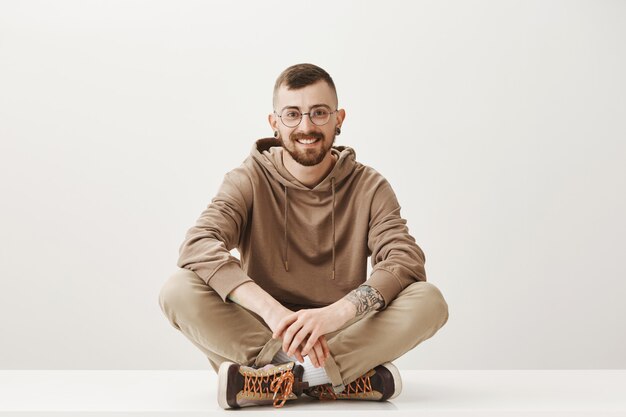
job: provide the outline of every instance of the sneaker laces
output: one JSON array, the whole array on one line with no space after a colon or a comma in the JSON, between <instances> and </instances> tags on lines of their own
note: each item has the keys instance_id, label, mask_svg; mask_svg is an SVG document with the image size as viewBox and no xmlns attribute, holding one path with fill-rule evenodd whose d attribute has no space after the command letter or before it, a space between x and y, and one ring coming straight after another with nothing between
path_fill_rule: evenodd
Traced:
<instances>
[{"instance_id":1,"label":"sneaker laces","mask_svg":"<svg viewBox=\"0 0 626 417\"><path fill-rule=\"evenodd\" d=\"M278 408L282 407L292 392L294 381L294 376L292 370L287 370L275 375L266 374L262 374L251 372L243 372L244 378L243 394L269 394L273 392L274 407Z\"/></svg>"},{"instance_id":2,"label":"sneaker laces","mask_svg":"<svg viewBox=\"0 0 626 417\"><path fill-rule=\"evenodd\" d=\"M341 393L345 395L364 393L372 393L373 389L371 383L370 374L369 372L359 377L348 385ZM321 388L318 400L336 400L337 396L332 388L330 384L325 384L319 387Z\"/></svg>"},{"instance_id":3,"label":"sneaker laces","mask_svg":"<svg viewBox=\"0 0 626 417\"><path fill-rule=\"evenodd\" d=\"M355 394L362 393L369 393L373 392L371 381L370 377L368 372L368 374L362 376L358 378L347 386L346 390L346 394L355 393Z\"/></svg>"},{"instance_id":4,"label":"sneaker laces","mask_svg":"<svg viewBox=\"0 0 626 417\"><path fill-rule=\"evenodd\" d=\"M334 392L329 384L320 385L319 400L325 401L323 400L336 400L337 398L336 394Z\"/></svg>"}]
</instances>

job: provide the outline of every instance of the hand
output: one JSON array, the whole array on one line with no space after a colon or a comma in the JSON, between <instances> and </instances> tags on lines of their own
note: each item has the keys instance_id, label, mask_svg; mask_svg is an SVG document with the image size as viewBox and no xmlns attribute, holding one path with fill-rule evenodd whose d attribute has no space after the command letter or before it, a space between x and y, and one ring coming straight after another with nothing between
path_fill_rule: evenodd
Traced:
<instances>
[{"instance_id":1,"label":"hand","mask_svg":"<svg viewBox=\"0 0 626 417\"><path fill-rule=\"evenodd\" d=\"M286 315L280 320L274 332L273 337L282 337L283 341L283 349L288 355L292 355L301 348L301 355L307 355L314 350L316 356L319 356L319 350L315 347L317 343L322 343L322 352L326 358L328 350L325 337L322 342L318 340L326 334L339 329L351 318L355 316L355 309L352 304L344 300L338 302L322 308L300 310L300 311ZM305 343L303 349L301 345Z\"/></svg>"},{"instance_id":2,"label":"hand","mask_svg":"<svg viewBox=\"0 0 626 417\"><path fill-rule=\"evenodd\" d=\"M313 347L305 354L303 350L305 346L304 343L298 346L296 352L301 356L306 356L308 355L310 359L313 366L317 368L325 366L325 361L330 355L330 351L327 342L326 337L323 335L318 338L318 339L313 345Z\"/></svg>"},{"instance_id":3,"label":"hand","mask_svg":"<svg viewBox=\"0 0 626 417\"><path fill-rule=\"evenodd\" d=\"M296 356L299 362L304 363L304 356L309 356L312 364L316 367L324 366L326 360L330 354L326 339L323 335L318 341L314 343L312 348L305 354L302 353L303 345L297 347L294 351L294 353L290 353L289 356ZM280 322L286 317L294 313L294 312L282 306L271 311L270 311L265 320L268 325L274 334L273 337L276 338L276 331ZM287 352L284 348L283 351Z\"/></svg>"},{"instance_id":4,"label":"hand","mask_svg":"<svg viewBox=\"0 0 626 417\"><path fill-rule=\"evenodd\" d=\"M227 295L230 300L255 313L262 317L274 334L282 318L294 313L286 308L255 283L251 281L238 286ZM321 338L314 346L309 354L311 361L315 366L324 365L324 361L329 355L329 350L327 345L325 339ZM303 346L298 346L295 350L295 356L300 362L304 362L304 358L301 352Z\"/></svg>"}]
</instances>

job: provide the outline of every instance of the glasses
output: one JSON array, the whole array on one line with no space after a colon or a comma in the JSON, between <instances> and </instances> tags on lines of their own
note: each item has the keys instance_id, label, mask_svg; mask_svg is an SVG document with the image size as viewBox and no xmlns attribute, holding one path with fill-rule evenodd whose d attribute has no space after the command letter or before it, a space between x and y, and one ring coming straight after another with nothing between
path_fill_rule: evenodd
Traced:
<instances>
[{"instance_id":1,"label":"glasses","mask_svg":"<svg viewBox=\"0 0 626 417\"><path fill-rule=\"evenodd\" d=\"M339 110L331 111L326 107L318 106L320 107L313 107L309 112L301 113L297 108L287 108L282 111L280 115L275 111L274 112L281 120L284 125L291 128L298 126L301 122L303 115L307 115L312 123L318 126L322 126L329 122L331 114L335 113Z\"/></svg>"}]
</instances>

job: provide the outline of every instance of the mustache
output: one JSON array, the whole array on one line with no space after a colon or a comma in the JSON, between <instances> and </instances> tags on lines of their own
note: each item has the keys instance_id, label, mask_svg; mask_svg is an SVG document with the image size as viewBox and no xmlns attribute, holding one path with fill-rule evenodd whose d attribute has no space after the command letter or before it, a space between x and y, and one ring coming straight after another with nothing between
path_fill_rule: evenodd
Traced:
<instances>
[{"instance_id":1,"label":"mustache","mask_svg":"<svg viewBox=\"0 0 626 417\"><path fill-rule=\"evenodd\" d=\"M319 139L323 140L324 139L324 135L320 132L310 132L306 133L292 133L289 138L293 141L300 139Z\"/></svg>"}]
</instances>

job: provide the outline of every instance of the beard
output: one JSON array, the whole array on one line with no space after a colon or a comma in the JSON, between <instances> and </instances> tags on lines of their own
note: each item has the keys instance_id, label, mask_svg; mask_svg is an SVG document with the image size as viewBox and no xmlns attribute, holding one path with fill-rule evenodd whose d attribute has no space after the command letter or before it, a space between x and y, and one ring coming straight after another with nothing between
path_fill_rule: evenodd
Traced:
<instances>
[{"instance_id":1,"label":"beard","mask_svg":"<svg viewBox=\"0 0 626 417\"><path fill-rule=\"evenodd\" d=\"M295 133L290 134L288 141L283 140L282 135L279 138L283 147L291 156L296 162L304 166L313 166L319 164L326 156L332 147L335 141L336 136L334 133L328 145L323 133L319 132L299 133ZM315 145L319 145L309 148L304 148L297 143L297 139L319 139L320 141Z\"/></svg>"}]
</instances>

